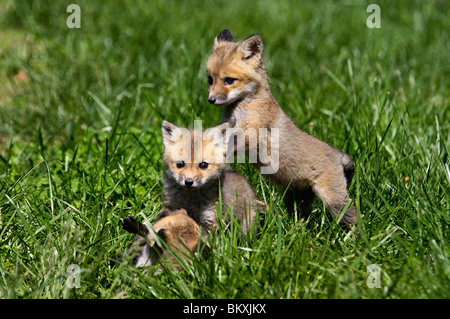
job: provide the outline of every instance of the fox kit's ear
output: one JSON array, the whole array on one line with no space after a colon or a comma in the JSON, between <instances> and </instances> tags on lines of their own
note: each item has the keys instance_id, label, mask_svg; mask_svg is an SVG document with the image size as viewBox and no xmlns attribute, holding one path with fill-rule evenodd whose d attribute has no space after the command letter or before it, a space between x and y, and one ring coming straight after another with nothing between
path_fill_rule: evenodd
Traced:
<instances>
[{"instance_id":1,"label":"fox kit's ear","mask_svg":"<svg viewBox=\"0 0 450 319\"><path fill-rule=\"evenodd\" d=\"M215 39L214 44L214 46L218 45L220 41L230 42L234 42L233 37L231 33L228 29L223 29L217 36Z\"/></svg>"},{"instance_id":2,"label":"fox kit's ear","mask_svg":"<svg viewBox=\"0 0 450 319\"><path fill-rule=\"evenodd\" d=\"M242 58L247 60L256 56L259 60L262 56L263 52L263 45L262 38L257 34L255 34L240 42L239 47L240 50L242 54Z\"/></svg>"},{"instance_id":3,"label":"fox kit's ear","mask_svg":"<svg viewBox=\"0 0 450 319\"><path fill-rule=\"evenodd\" d=\"M152 235L152 239L150 245L152 248L155 244L162 249L163 245L161 245L161 244L159 239L166 240L167 240L167 231L168 231L166 227L162 227L160 228L152 230L160 237L157 240L154 235Z\"/></svg>"},{"instance_id":4,"label":"fox kit's ear","mask_svg":"<svg viewBox=\"0 0 450 319\"><path fill-rule=\"evenodd\" d=\"M210 155L211 161L218 164L223 163L226 155L226 149L227 145L226 140L226 129L230 127L228 121L222 124L215 127L210 128L204 131L203 136L204 140L209 140L211 141L204 150L203 155L206 156L206 154Z\"/></svg>"},{"instance_id":5,"label":"fox kit's ear","mask_svg":"<svg viewBox=\"0 0 450 319\"><path fill-rule=\"evenodd\" d=\"M225 122L217 126L214 127L219 130L222 134L223 135L227 134L226 133L226 129L230 128L231 127L229 122Z\"/></svg>"},{"instance_id":6,"label":"fox kit's ear","mask_svg":"<svg viewBox=\"0 0 450 319\"><path fill-rule=\"evenodd\" d=\"M185 215L188 216L187 211L186 210L182 208L182 209L177 210L176 213L179 214Z\"/></svg>"},{"instance_id":7,"label":"fox kit's ear","mask_svg":"<svg viewBox=\"0 0 450 319\"><path fill-rule=\"evenodd\" d=\"M174 137L174 131L179 128L175 125L165 120L163 120L162 125L162 134L164 147L175 142Z\"/></svg>"},{"instance_id":8,"label":"fox kit's ear","mask_svg":"<svg viewBox=\"0 0 450 319\"><path fill-rule=\"evenodd\" d=\"M215 147L221 146L224 143L226 135L226 129L230 127L229 123L227 122L226 122L212 128L206 130L204 134L207 138L212 140L214 144Z\"/></svg>"},{"instance_id":9,"label":"fox kit's ear","mask_svg":"<svg viewBox=\"0 0 450 319\"><path fill-rule=\"evenodd\" d=\"M168 239L168 229L165 227L163 227L157 230L156 231L156 232L161 239L165 241Z\"/></svg>"}]
</instances>

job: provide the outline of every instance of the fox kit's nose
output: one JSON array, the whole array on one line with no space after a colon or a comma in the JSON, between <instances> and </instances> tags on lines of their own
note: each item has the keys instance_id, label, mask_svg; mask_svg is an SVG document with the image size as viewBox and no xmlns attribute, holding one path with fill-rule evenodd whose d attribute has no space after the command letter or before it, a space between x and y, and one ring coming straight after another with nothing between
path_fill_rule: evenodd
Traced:
<instances>
[{"instance_id":1,"label":"fox kit's nose","mask_svg":"<svg viewBox=\"0 0 450 319\"><path fill-rule=\"evenodd\" d=\"M211 104L215 104L216 100L216 98L214 97L208 97L208 102Z\"/></svg>"},{"instance_id":2,"label":"fox kit's nose","mask_svg":"<svg viewBox=\"0 0 450 319\"><path fill-rule=\"evenodd\" d=\"M185 185L188 187L191 187L192 186L194 182L192 178L187 178L185 181Z\"/></svg>"}]
</instances>

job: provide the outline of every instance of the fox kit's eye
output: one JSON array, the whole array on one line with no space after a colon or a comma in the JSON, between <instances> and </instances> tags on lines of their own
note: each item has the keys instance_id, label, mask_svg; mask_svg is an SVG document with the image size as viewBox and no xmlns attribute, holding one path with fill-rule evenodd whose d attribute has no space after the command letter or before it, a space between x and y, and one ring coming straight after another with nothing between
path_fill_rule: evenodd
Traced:
<instances>
[{"instance_id":1,"label":"fox kit's eye","mask_svg":"<svg viewBox=\"0 0 450 319\"><path fill-rule=\"evenodd\" d=\"M181 168L185 167L185 165L184 161L180 161L176 163L177 168Z\"/></svg>"},{"instance_id":2,"label":"fox kit's eye","mask_svg":"<svg viewBox=\"0 0 450 319\"><path fill-rule=\"evenodd\" d=\"M209 165L208 163L204 162L203 162L199 164L199 168L205 170L203 169L207 169Z\"/></svg>"},{"instance_id":3,"label":"fox kit's eye","mask_svg":"<svg viewBox=\"0 0 450 319\"><path fill-rule=\"evenodd\" d=\"M209 74L208 76L208 84L211 85L213 84L213 79Z\"/></svg>"},{"instance_id":4,"label":"fox kit's eye","mask_svg":"<svg viewBox=\"0 0 450 319\"><path fill-rule=\"evenodd\" d=\"M227 77L224 79L224 83L225 85L229 85L233 84L236 79L235 78Z\"/></svg>"}]
</instances>

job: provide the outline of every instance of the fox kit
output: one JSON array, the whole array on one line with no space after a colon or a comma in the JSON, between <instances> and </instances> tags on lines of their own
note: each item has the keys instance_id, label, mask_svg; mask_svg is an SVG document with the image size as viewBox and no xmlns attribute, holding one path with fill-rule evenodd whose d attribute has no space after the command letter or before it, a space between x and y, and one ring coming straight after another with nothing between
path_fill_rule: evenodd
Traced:
<instances>
[{"instance_id":1,"label":"fox kit","mask_svg":"<svg viewBox=\"0 0 450 319\"><path fill-rule=\"evenodd\" d=\"M160 215L152 227L154 231L162 239L163 239L173 252L178 253L178 257L186 257L189 252L195 253L199 244L200 232L200 228L196 222L188 216L184 208L166 215ZM137 235L130 246L128 253L134 254L133 263L136 267L141 267L152 266L159 262L163 262L180 271L181 267L174 256L167 247L160 246L152 233L145 225L139 222L133 216L128 216L122 220L122 225L125 230L129 232Z\"/></svg>"},{"instance_id":2,"label":"fox kit","mask_svg":"<svg viewBox=\"0 0 450 319\"><path fill-rule=\"evenodd\" d=\"M229 168L225 162L225 148L222 136L222 132L229 127L227 123L205 131L183 129L163 120L162 127L162 132L164 148L163 161L167 168L163 190L164 196L164 205L167 209L172 210L184 208L193 219L202 227L202 231L206 233L216 227L218 215L216 204L222 201L222 211L225 216L227 209L232 209L235 217L245 234L253 224L256 213L256 203L259 203L252 188L243 176ZM226 220L228 223L231 219L229 215ZM220 134L209 134L215 132Z\"/></svg>"},{"instance_id":3,"label":"fox kit","mask_svg":"<svg viewBox=\"0 0 450 319\"><path fill-rule=\"evenodd\" d=\"M222 122L228 122L230 126L258 133L258 129L265 128L269 130L277 128L279 133L279 157L278 170L274 173L266 176L282 187L290 185L284 199L289 212L294 212L295 202L304 217L311 213L311 205L315 196L319 197L335 216L339 215L351 200L347 191L354 172L354 165L350 156L309 135L297 128L293 122L282 110L271 93L265 69L263 57L263 43L260 35L253 35L240 42L234 42L229 30L223 29L215 39L212 52L207 63L207 73L209 88L208 102L217 106L224 107ZM357 220L356 211L351 204L346 209L339 223L354 225ZM257 138L259 150L274 144L269 137L264 145ZM255 165L259 168L265 165L259 161ZM248 142L244 144L248 152L249 147Z\"/></svg>"}]
</instances>

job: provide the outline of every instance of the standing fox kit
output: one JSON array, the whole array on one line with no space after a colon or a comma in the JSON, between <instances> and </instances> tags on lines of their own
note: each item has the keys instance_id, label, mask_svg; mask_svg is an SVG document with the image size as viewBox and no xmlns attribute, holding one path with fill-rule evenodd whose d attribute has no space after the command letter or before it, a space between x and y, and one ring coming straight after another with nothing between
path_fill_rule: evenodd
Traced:
<instances>
[{"instance_id":1,"label":"standing fox kit","mask_svg":"<svg viewBox=\"0 0 450 319\"><path fill-rule=\"evenodd\" d=\"M278 170L273 174L265 175L282 187L289 187L284 199L289 212L294 212L296 203L303 216L308 216L311 211L311 205L315 196L319 197L336 217L345 210L339 223L353 225L357 220L356 212L353 205L348 205L350 200L347 190L352 178L354 170L354 165L350 156L338 150L300 130L282 110L271 93L265 69L263 57L263 43L260 35L253 35L240 42L234 42L229 30L223 29L215 39L212 52L207 63L207 73L209 88L208 102L217 106L224 107L222 122L228 122L230 126L253 132L257 132L259 128L279 129L279 157ZM265 144L258 142L258 149L268 147L272 144L269 138ZM264 165L260 161L254 164L259 168ZM246 143L247 151L250 146Z\"/></svg>"},{"instance_id":2,"label":"standing fox kit","mask_svg":"<svg viewBox=\"0 0 450 319\"><path fill-rule=\"evenodd\" d=\"M163 161L167 168L163 190L164 196L164 208L170 210L185 209L188 213L201 227L204 233L216 227L218 215L216 204L222 201L222 212L225 217L226 209L233 209L233 214L245 234L253 224L256 213L255 208L258 201L253 190L244 177L227 166L225 160L226 151L222 136L222 132L230 125L226 124L204 131L180 128L164 120L162 126L162 132L164 148ZM218 134L210 134L214 129ZM230 222L230 215L226 221Z\"/></svg>"}]
</instances>

